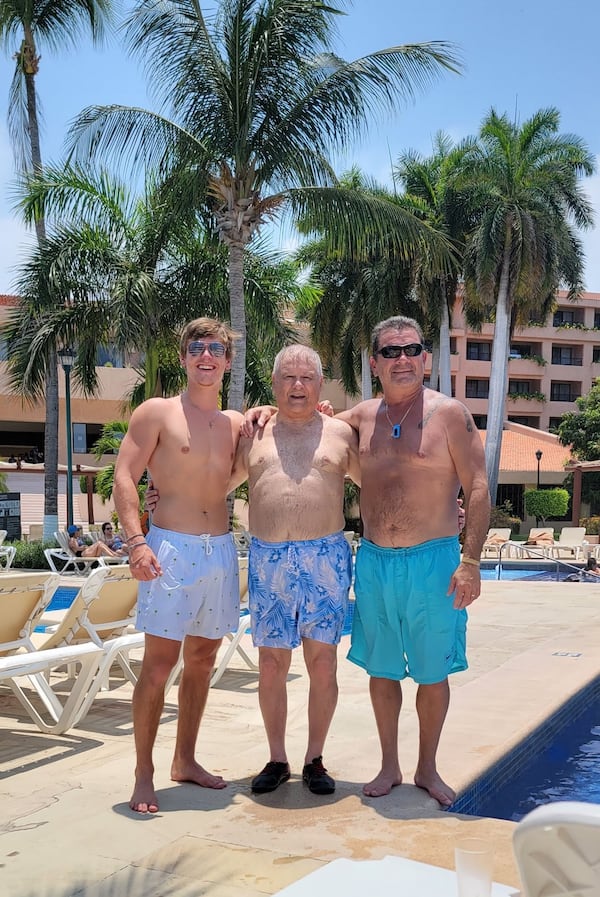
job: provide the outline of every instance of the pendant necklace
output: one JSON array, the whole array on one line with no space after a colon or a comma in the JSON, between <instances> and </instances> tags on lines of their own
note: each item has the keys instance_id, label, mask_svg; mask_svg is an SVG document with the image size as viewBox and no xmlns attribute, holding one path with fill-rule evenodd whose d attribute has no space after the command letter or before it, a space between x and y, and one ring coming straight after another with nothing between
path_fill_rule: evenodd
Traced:
<instances>
[{"instance_id":1,"label":"pendant necklace","mask_svg":"<svg viewBox=\"0 0 600 897\"><path fill-rule=\"evenodd\" d=\"M391 427L391 437L398 440L401 436L402 430L402 424L415 404L419 396L417 396L413 401L398 423L394 424L390 418L388 411L388 405L385 401L385 415Z\"/></svg>"}]
</instances>

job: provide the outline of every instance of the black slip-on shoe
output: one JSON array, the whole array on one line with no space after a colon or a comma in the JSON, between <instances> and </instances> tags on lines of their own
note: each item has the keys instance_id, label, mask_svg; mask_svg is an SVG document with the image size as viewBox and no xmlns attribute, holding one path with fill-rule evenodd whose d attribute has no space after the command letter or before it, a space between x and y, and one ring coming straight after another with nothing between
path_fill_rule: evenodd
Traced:
<instances>
[{"instance_id":1,"label":"black slip-on shoe","mask_svg":"<svg viewBox=\"0 0 600 897\"><path fill-rule=\"evenodd\" d=\"M335 790L335 782L333 778L327 774L327 770L324 768L321 755L304 766L302 777L312 793L320 795L332 794Z\"/></svg>"},{"instance_id":2,"label":"black slip-on shoe","mask_svg":"<svg viewBox=\"0 0 600 897\"><path fill-rule=\"evenodd\" d=\"M283 762L269 761L260 773L251 781L251 789L253 793L261 794L271 792L277 789L279 785L286 781L290 778L290 768L288 762Z\"/></svg>"}]
</instances>

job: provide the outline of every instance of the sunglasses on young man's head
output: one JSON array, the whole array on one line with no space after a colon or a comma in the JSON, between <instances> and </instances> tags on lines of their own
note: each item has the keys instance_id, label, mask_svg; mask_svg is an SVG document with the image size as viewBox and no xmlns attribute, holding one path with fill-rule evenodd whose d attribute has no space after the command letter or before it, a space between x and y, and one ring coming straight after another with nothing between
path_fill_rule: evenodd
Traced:
<instances>
[{"instance_id":1,"label":"sunglasses on young man's head","mask_svg":"<svg viewBox=\"0 0 600 897\"><path fill-rule=\"evenodd\" d=\"M415 357L421 354L423 350L423 346L417 343L402 346L400 345L388 345L377 350L376 355L378 354L387 359L393 359L398 358L403 354L407 357Z\"/></svg>"},{"instance_id":2,"label":"sunglasses on young man's head","mask_svg":"<svg viewBox=\"0 0 600 897\"><path fill-rule=\"evenodd\" d=\"M220 342L191 341L188 346L188 351L191 356L201 356L207 349L212 357L223 357L226 352L226 347Z\"/></svg>"}]
</instances>

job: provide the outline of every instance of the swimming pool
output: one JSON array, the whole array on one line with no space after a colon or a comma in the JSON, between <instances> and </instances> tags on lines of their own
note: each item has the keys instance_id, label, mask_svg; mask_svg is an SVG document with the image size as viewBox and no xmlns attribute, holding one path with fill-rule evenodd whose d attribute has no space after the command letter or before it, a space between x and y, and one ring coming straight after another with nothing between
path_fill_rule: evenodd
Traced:
<instances>
[{"instance_id":1,"label":"swimming pool","mask_svg":"<svg viewBox=\"0 0 600 897\"><path fill-rule=\"evenodd\" d=\"M482 581L492 581L496 580L505 581L554 582L558 581L567 582L570 575L580 575L582 571L582 566L566 564L560 566L557 573L556 564L541 564L526 566L503 566L498 577L498 565L487 565L482 562L481 571ZM590 576L582 576L581 582L600 584L600 579Z\"/></svg>"},{"instance_id":2,"label":"swimming pool","mask_svg":"<svg viewBox=\"0 0 600 897\"><path fill-rule=\"evenodd\" d=\"M471 815L518 821L535 807L549 802L569 800L600 803L600 676L575 696L475 782L460 796L450 810Z\"/></svg>"}]
</instances>

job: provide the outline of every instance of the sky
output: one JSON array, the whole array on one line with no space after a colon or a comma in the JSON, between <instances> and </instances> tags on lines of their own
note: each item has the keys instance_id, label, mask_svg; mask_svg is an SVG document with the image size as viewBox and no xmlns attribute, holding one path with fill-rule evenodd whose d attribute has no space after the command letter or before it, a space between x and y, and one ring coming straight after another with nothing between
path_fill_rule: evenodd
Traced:
<instances>
[{"instance_id":1,"label":"sky","mask_svg":"<svg viewBox=\"0 0 600 897\"><path fill-rule=\"evenodd\" d=\"M400 0L354 0L340 19L337 53L349 60L389 46L435 40L455 43L464 65L462 75L446 74L394 114L373 124L360 144L349 147L337 165L340 172L355 164L374 179L390 184L391 164L408 148L429 155L434 135L442 129L455 141L477 133L482 120L492 107L522 121L541 108L555 106L561 114L561 132L579 135L600 164L599 66L597 60L600 8L599 0L582 0L572 6L560 0L510 0L491 5L484 0L457 0L453 3L429 0L404 5ZM115 37L100 50L82 40L77 49L59 55L44 47L36 84L43 113L42 150L44 162L59 162L71 121L86 105L118 103L156 108L147 93L143 71ZM0 55L0 293L11 293L15 266L22 260L32 239L14 212L14 166L6 128L9 89L14 63L10 57L17 46ZM600 172L584 181L584 187L594 205L598 227L582 235L586 259L586 289L600 293Z\"/></svg>"}]
</instances>

